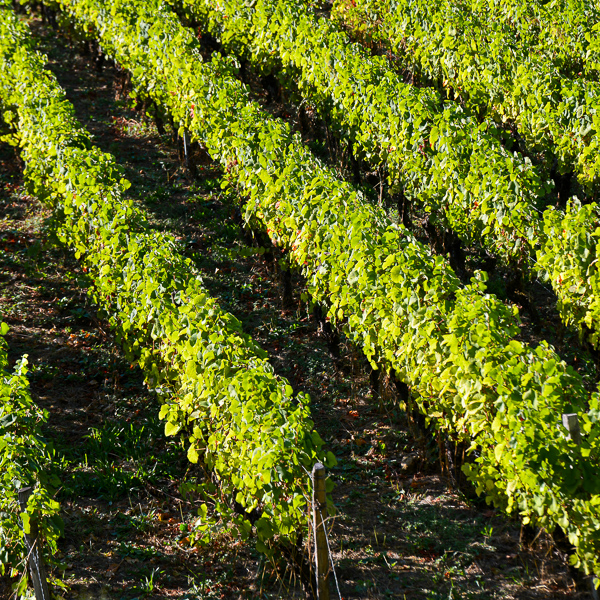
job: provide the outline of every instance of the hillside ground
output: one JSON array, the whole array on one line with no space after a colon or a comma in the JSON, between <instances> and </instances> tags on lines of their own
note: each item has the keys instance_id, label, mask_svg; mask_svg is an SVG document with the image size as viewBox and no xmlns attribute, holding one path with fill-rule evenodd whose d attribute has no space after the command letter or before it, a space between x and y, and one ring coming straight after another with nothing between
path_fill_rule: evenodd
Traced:
<instances>
[{"instance_id":1,"label":"hillside ground","mask_svg":"<svg viewBox=\"0 0 600 600\"><path fill-rule=\"evenodd\" d=\"M435 438L425 438L400 406L391 385L382 377L376 396L370 386L368 368L360 353L342 338L336 357L304 298L304 281L293 273L291 301L282 302L280 255L254 241L239 219L239 198L220 190L221 169L199 153L196 177L191 177L181 166L170 134L159 135L153 124L136 110L120 88L121 75L111 64L99 70L80 49L34 20L39 43L79 117L103 150L113 153L126 170L133 198L151 214L155 227L173 232L203 273L205 286L268 352L277 373L289 379L296 390L308 392L317 429L339 461L330 474L336 486L332 495L338 512L330 522L330 541L341 598L367 598L540 600L588 598L585 582L567 567L566 556L544 531L522 530L518 522L491 509L465 486L458 490L441 470ZM62 483L58 496L66 526L52 573L67 586L59 593L66 599L132 600L136 598L225 599L302 597L300 584L290 569L264 560L253 548L252 542L234 539L224 522L216 527L207 546L190 545L190 532L197 517L198 499L185 489L200 473L188 463L176 439L164 437L157 399L145 386L141 372L127 363L107 326L85 295L88 281L73 256L54 241L52 215L25 191L20 162L13 149L0 146L0 310L11 329L7 336L12 361L28 353L32 396L50 415L44 432L55 448L54 464ZM8 598L10 581L0 579L0 596ZM333 581L331 598L339 598Z\"/></svg>"}]
</instances>

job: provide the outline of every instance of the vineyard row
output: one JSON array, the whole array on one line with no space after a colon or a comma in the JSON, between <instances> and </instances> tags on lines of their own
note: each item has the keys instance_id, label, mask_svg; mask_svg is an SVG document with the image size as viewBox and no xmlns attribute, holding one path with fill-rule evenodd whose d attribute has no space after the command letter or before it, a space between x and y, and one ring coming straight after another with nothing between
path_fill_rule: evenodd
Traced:
<instances>
[{"instance_id":1,"label":"vineyard row","mask_svg":"<svg viewBox=\"0 0 600 600\"><path fill-rule=\"evenodd\" d=\"M597 344L600 327L600 277L596 261L600 214L595 204L583 206L574 199L565 211L552 207L542 211L551 187L539 169L523 156L507 151L499 142L499 131L488 120L481 125L455 102L444 102L437 91L403 83L385 57L372 57L359 44L349 44L347 36L330 21L318 17L308 6L288 0L259 0L251 5L241 0L171 0L174 5L225 45L264 71L273 71L282 66L286 76L294 79L305 98L319 107L327 120L333 119L342 135L354 141L355 152L375 167L386 165L391 185L399 198L428 213L441 229L448 227L467 245L482 245L511 264L511 269L537 274L552 284L559 301L559 311L565 324L580 331L591 330L590 341Z\"/></svg>"},{"instance_id":2,"label":"vineyard row","mask_svg":"<svg viewBox=\"0 0 600 600\"><path fill-rule=\"evenodd\" d=\"M104 51L132 73L132 83L138 94L148 97L162 107L227 170L229 182L248 198L245 215L262 219L274 243L285 248L306 277L314 301L328 303L330 320L344 328L351 340L361 346L374 366L392 370L410 386L422 411L458 438L472 440L473 461L463 468L476 487L498 505L551 530L558 524L578 551L574 561L586 571L600 572L598 553L600 522L600 483L594 475L598 467L600 444L600 395L585 393L580 377L543 342L535 350L513 339L518 331L518 312L485 293L484 275L463 287L446 262L418 243L405 229L390 222L383 211L370 205L348 184L338 180L316 160L284 123L267 117L248 97L248 93L233 75L233 64L216 55L209 64L202 61L195 37L159 1L115 0L109 8L97 0L61 0L61 5L79 24L82 33L98 35ZM583 433L581 447L568 439L559 421L564 412L579 412Z\"/></svg>"},{"instance_id":3,"label":"vineyard row","mask_svg":"<svg viewBox=\"0 0 600 600\"><path fill-rule=\"evenodd\" d=\"M45 57L33 51L26 28L17 20L7 1L0 10L0 95L5 121L12 125L26 165L26 177L36 196L49 205L60 218L59 237L80 257L92 283L90 294L115 331L129 358L141 366L148 382L164 401L160 414L165 421L165 435L182 434L190 462L201 462L219 483L217 490L208 477L204 489L222 515L236 523L243 536L249 535L252 526L244 514L232 511L232 498L248 513L256 509L260 516L255 523L258 549L266 551L276 533L292 541L305 525L306 501L309 495L306 472L320 459L331 465L335 458L320 451L323 443L311 422L307 396L294 393L288 382L274 375L265 353L242 331L241 324L231 315L223 312L202 286L200 275L188 258L183 257L173 237L151 229L144 216L124 194L129 186L113 157L92 146L89 136L74 119L74 111L54 77L44 69Z\"/></svg>"},{"instance_id":4,"label":"vineyard row","mask_svg":"<svg viewBox=\"0 0 600 600\"><path fill-rule=\"evenodd\" d=\"M30 396L27 375L27 356L18 361L11 373L8 369L7 344L4 339L9 327L0 320L0 425L2 433L0 437L0 575L13 577L22 571L21 567L27 554L23 533L28 534L34 521L42 526L40 532L46 541L47 550L51 555L57 552L57 541L62 529L62 521L59 515L60 505L52 498L58 486L55 476L49 475L46 467L52 459L52 451L42 435L41 428L48 418L47 412L39 410ZM19 491L28 487L36 488L28 499L26 510L19 512ZM23 578L20 582L17 593L25 594L27 578Z\"/></svg>"},{"instance_id":5,"label":"vineyard row","mask_svg":"<svg viewBox=\"0 0 600 600\"><path fill-rule=\"evenodd\" d=\"M365 39L381 42L392 50L400 63L422 74L427 81L441 82L447 93L461 99L474 113L515 123L526 149L561 176L576 172L583 189L597 193L600 182L600 160L598 156L598 132L600 128L600 85L597 80L598 54L598 11L586 3L590 19L586 24L590 29L582 34L586 44L585 56L591 55L589 65L594 74L592 79L581 78L582 60L571 61L560 51L569 48L568 43L551 41L558 36L568 37L576 23L580 24L586 10L579 2L565 3L563 17L567 25L550 36L540 32L540 38L546 38L546 46L541 48L527 43L535 25L525 32L525 23L519 23L518 15L524 11L524 2L478 2L460 3L453 0L407 2L403 0L338 0L334 9L335 16ZM548 12L553 11L560 2L548 2Z\"/></svg>"}]
</instances>

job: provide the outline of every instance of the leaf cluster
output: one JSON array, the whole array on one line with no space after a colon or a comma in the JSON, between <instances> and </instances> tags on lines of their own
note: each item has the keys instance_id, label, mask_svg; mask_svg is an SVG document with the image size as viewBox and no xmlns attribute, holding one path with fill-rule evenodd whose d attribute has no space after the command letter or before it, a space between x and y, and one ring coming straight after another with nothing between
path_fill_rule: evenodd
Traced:
<instances>
[{"instance_id":1,"label":"leaf cluster","mask_svg":"<svg viewBox=\"0 0 600 600\"><path fill-rule=\"evenodd\" d=\"M539 151L550 161L556 157L562 173L576 167L584 185L597 186L599 171L593 151L598 123L595 113L598 100L597 72L598 68L598 7L587 0L554 0L550 2L515 0L500 2L496 0L472 0L466 3L453 0L437 0L433 2L397 0L337 0L333 14L365 35L389 46L401 63L432 81L440 81L451 94L460 98L477 112L503 120L512 119L531 151Z\"/></svg>"},{"instance_id":2,"label":"leaf cluster","mask_svg":"<svg viewBox=\"0 0 600 600\"><path fill-rule=\"evenodd\" d=\"M570 224L575 236L562 239L563 254L555 255L555 243L543 221L558 213L552 208L541 214L550 185L540 170L518 153L511 153L501 145L498 129L489 118L481 124L455 102L444 102L441 93L431 88L420 88L402 82L385 57L373 57L357 43L349 43L346 34L332 22L318 17L306 4L280 0L258 0L250 5L242 0L170 0L179 9L183 9L228 48L244 56L266 72L278 68L296 81L304 97L321 108L344 136L353 141L355 150L375 167L386 165L392 187L400 187L407 198L457 233L466 244L480 244L527 273L536 272L551 283L561 300L560 311L564 323L583 334L584 328L600 330L596 237L587 236L586 257L581 257L579 239L586 236L586 215L600 213L596 207L583 210ZM475 34L493 26L495 35L507 37L511 18L515 21L513 37L519 40L519 61L529 52L526 40L543 43L538 30L526 27L537 19L548 20L557 14L534 2L535 16L526 15L528 4L494 6L496 18L491 25L480 16L488 2L478 2L479 13L452 5L451 15L469 20L468 26L463 24L433 52L431 45L402 48L422 61L444 61L438 55L451 47L464 62L475 53L479 62L469 63L475 77L483 77L478 67L483 60ZM504 63L515 64L514 48L498 39L490 51L496 66L480 82L487 94L493 94L491 86L510 85ZM409 24L393 12L394 3L358 3L342 14L353 23L376 9L393 24L399 18L405 35ZM411 23L426 30L443 25L447 34L452 25L440 4L424 3L428 18L437 10L435 23L423 22L410 12ZM574 268L588 274L576 291L559 283L557 278L568 279L568 273L556 273L563 255L568 257ZM456 46L461 31L471 43L470 49ZM572 5L559 14L565 19L576 10ZM473 97L483 97L483 91L472 91ZM338 3L338 13L347 5ZM589 340L597 344L596 333Z\"/></svg>"},{"instance_id":3,"label":"leaf cluster","mask_svg":"<svg viewBox=\"0 0 600 600\"><path fill-rule=\"evenodd\" d=\"M306 100L320 108L341 134L353 142L355 153L375 167L382 165L386 167L392 189L400 190L411 202L454 230L467 244L483 244L506 259L522 256L537 237L539 226L538 210L550 186L526 158L506 150L500 142L497 127L489 120L481 124L455 102L446 102L438 91L404 83L385 56L373 56L359 44L349 42L347 35L333 22L319 17L305 3L286 0L259 0L250 4L240 0L225 2L218 0L178 0L173 3L184 10L220 39L224 46L243 55L263 70L270 70L280 64L287 77L293 77Z\"/></svg>"}]
</instances>

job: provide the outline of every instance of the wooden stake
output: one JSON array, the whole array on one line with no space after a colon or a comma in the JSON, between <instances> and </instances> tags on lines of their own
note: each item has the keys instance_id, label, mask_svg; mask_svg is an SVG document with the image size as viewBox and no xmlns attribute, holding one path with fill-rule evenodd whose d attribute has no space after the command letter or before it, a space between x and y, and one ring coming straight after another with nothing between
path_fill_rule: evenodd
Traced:
<instances>
[{"instance_id":1,"label":"wooden stake","mask_svg":"<svg viewBox=\"0 0 600 600\"><path fill-rule=\"evenodd\" d=\"M183 138L183 144L184 154L185 166L188 171L189 171L190 167L188 149L189 144L188 139L188 135L187 130L184 130L182 138Z\"/></svg>"},{"instance_id":2,"label":"wooden stake","mask_svg":"<svg viewBox=\"0 0 600 600\"><path fill-rule=\"evenodd\" d=\"M34 520L30 520L29 525L29 533L25 533L25 543L28 554L28 562L29 570L33 584L36 600L50 600L50 594L48 586L46 572L40 547L40 542L38 536L38 525ZM33 491L33 487L27 487L19 490L18 495L21 511L25 511L27 507L27 501Z\"/></svg>"},{"instance_id":3,"label":"wooden stake","mask_svg":"<svg viewBox=\"0 0 600 600\"><path fill-rule=\"evenodd\" d=\"M325 468L321 463L316 463L313 468L312 474L313 486L313 524L315 547L316 579L317 585L317 600L330 600L328 579L329 571L329 556L324 521L327 515L325 481L326 477Z\"/></svg>"},{"instance_id":4,"label":"wooden stake","mask_svg":"<svg viewBox=\"0 0 600 600\"><path fill-rule=\"evenodd\" d=\"M183 145L185 166L188 176L193 178L196 173L196 166L194 158L192 155L192 152L189 132L186 130L184 130L183 135Z\"/></svg>"},{"instance_id":5,"label":"wooden stake","mask_svg":"<svg viewBox=\"0 0 600 600\"><path fill-rule=\"evenodd\" d=\"M577 445L581 445L581 435L578 417L576 413L569 414L562 414L562 421L563 425L567 430L569 432L569 436Z\"/></svg>"}]
</instances>

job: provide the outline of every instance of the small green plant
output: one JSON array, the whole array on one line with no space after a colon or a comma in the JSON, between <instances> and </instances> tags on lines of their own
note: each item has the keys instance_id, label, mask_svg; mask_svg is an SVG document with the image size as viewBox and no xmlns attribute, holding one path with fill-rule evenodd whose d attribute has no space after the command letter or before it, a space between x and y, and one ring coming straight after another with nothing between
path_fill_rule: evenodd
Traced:
<instances>
[{"instance_id":1,"label":"small green plant","mask_svg":"<svg viewBox=\"0 0 600 600\"><path fill-rule=\"evenodd\" d=\"M493 531L494 528L490 525L488 525L484 527L484 528L481 532L482 536L484 537L486 541L490 538L492 537Z\"/></svg>"},{"instance_id":2,"label":"small green plant","mask_svg":"<svg viewBox=\"0 0 600 600\"><path fill-rule=\"evenodd\" d=\"M140 583L133 586L133 590L142 596L148 595L155 591L156 581L155 583L155 578L158 579L158 577L164 573L164 571L160 571L158 567L156 567L151 571L150 575L144 576L143 580Z\"/></svg>"}]
</instances>

